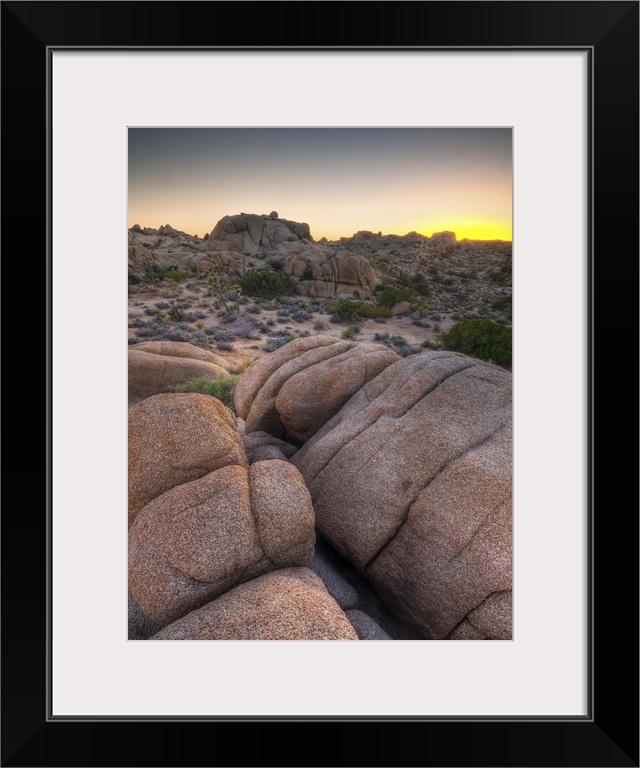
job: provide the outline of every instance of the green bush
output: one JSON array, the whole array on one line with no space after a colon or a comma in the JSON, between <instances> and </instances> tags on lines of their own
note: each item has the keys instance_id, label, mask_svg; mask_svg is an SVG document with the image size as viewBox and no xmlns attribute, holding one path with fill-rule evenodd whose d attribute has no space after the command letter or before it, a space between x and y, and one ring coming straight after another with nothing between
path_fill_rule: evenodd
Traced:
<instances>
[{"instance_id":1,"label":"green bush","mask_svg":"<svg viewBox=\"0 0 640 768\"><path fill-rule=\"evenodd\" d=\"M386 307L376 306L344 299L341 299L336 301L328 302L326 306L327 310L333 315L341 320L347 321L361 319L374 319L382 317L387 318L392 316L391 310Z\"/></svg>"},{"instance_id":2,"label":"green bush","mask_svg":"<svg viewBox=\"0 0 640 768\"><path fill-rule=\"evenodd\" d=\"M238 284L241 289L243 295L268 299L272 299L280 295L287 295L295 292L295 283L290 277L282 272L277 272L266 269L252 270L245 271L245 274L238 280Z\"/></svg>"},{"instance_id":3,"label":"green bush","mask_svg":"<svg viewBox=\"0 0 640 768\"><path fill-rule=\"evenodd\" d=\"M406 301L410 303L421 302L430 295L431 291L429 286L422 276L417 274L411 278L405 277L394 279L389 279L381 283L377 288L375 294L375 298L378 305L390 309L399 302Z\"/></svg>"},{"instance_id":4,"label":"green bush","mask_svg":"<svg viewBox=\"0 0 640 768\"><path fill-rule=\"evenodd\" d=\"M235 388L237 383L240 378L240 374L212 378L202 377L193 379L175 387L173 391L181 393L196 393L209 395L214 397L221 401L224 405L233 410L234 408L233 400Z\"/></svg>"},{"instance_id":5,"label":"green bush","mask_svg":"<svg viewBox=\"0 0 640 768\"><path fill-rule=\"evenodd\" d=\"M327 310L333 315L341 320L350 320L357 319L359 303L346 299L340 299L340 300L328 302L326 306Z\"/></svg>"},{"instance_id":6,"label":"green bush","mask_svg":"<svg viewBox=\"0 0 640 768\"><path fill-rule=\"evenodd\" d=\"M360 328L357 326L350 326L342 331L342 337L346 339L352 339L360 332Z\"/></svg>"},{"instance_id":7,"label":"green bush","mask_svg":"<svg viewBox=\"0 0 640 768\"><path fill-rule=\"evenodd\" d=\"M512 330L503 324L490 320L481 320L469 319L456 324L450 330L438 336L438 345L444 349L458 352L503 366L510 365L512 360Z\"/></svg>"},{"instance_id":8,"label":"green bush","mask_svg":"<svg viewBox=\"0 0 640 768\"><path fill-rule=\"evenodd\" d=\"M362 303L358 305L357 314L360 318L370 319L383 318L388 318L392 317L392 313L389 307L377 306Z\"/></svg>"},{"instance_id":9,"label":"green bush","mask_svg":"<svg viewBox=\"0 0 640 768\"><path fill-rule=\"evenodd\" d=\"M144 281L149 283L158 282L166 278L167 274L166 270L156 263L147 263L145 266Z\"/></svg>"}]
</instances>

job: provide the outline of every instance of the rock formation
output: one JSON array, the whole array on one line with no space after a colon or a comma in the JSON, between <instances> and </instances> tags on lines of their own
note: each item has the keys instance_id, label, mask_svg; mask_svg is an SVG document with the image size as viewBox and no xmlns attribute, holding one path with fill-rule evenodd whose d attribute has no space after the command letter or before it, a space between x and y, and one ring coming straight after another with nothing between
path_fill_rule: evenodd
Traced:
<instances>
[{"instance_id":1,"label":"rock formation","mask_svg":"<svg viewBox=\"0 0 640 768\"><path fill-rule=\"evenodd\" d=\"M143 400L129 409L128 460L129 518L130 525L146 504L175 486L195 480L217 469L230 465L248 466L242 441L237 432L234 415L218 400L208 395L194 394L158 394Z\"/></svg>"},{"instance_id":2,"label":"rock formation","mask_svg":"<svg viewBox=\"0 0 640 768\"><path fill-rule=\"evenodd\" d=\"M152 500L137 515L129 533L129 588L146 617L160 625L166 625L241 583L278 568L309 565L313 556L314 538L314 515L309 493L297 469L285 461L259 461L247 469L238 465L226 466L194 481L179 485Z\"/></svg>"},{"instance_id":3,"label":"rock formation","mask_svg":"<svg viewBox=\"0 0 640 768\"><path fill-rule=\"evenodd\" d=\"M156 342L143 342L129 347L128 356L128 381L129 405L134 404L150 396L164 392L173 387L195 378L212 378L228 376L229 363L223 357L185 342L154 341Z\"/></svg>"},{"instance_id":4,"label":"rock formation","mask_svg":"<svg viewBox=\"0 0 640 768\"><path fill-rule=\"evenodd\" d=\"M278 438L286 436L299 441L308 440L346 403L353 394L388 366L400 359L396 353L381 344L344 341L328 336L314 336L293 341L269 355L254 362L239 382L235 391L235 403L239 416L245 420L246 434L258 431L266 432Z\"/></svg>"},{"instance_id":5,"label":"rock formation","mask_svg":"<svg viewBox=\"0 0 640 768\"><path fill-rule=\"evenodd\" d=\"M332 298L338 296L354 296L364 299L370 299L378 283L375 272L366 258L346 250L339 250L313 242L308 224L280 218L274 210L269 216L243 213L222 218L205 239L201 240L165 225L156 230L133 228L129 230L129 271L140 277L149 265L155 264L164 268L173 266L194 271L200 275L213 267L231 279L240 277L247 270L252 259L266 259L265 264L277 265L295 281L297 295L315 298Z\"/></svg>"},{"instance_id":6,"label":"rock formation","mask_svg":"<svg viewBox=\"0 0 640 768\"><path fill-rule=\"evenodd\" d=\"M344 613L327 591L319 578L307 568L289 568L274 571L236 587L219 598L170 625L153 636L153 640L358 640L358 635Z\"/></svg>"},{"instance_id":7,"label":"rock formation","mask_svg":"<svg viewBox=\"0 0 640 768\"><path fill-rule=\"evenodd\" d=\"M360 389L291 459L301 472L311 492L319 532L370 581L391 608L433 640L447 637L465 619L480 631L493 638L510 637L511 538L511 375L502 369L456 353L430 352L395 362Z\"/></svg>"}]
</instances>

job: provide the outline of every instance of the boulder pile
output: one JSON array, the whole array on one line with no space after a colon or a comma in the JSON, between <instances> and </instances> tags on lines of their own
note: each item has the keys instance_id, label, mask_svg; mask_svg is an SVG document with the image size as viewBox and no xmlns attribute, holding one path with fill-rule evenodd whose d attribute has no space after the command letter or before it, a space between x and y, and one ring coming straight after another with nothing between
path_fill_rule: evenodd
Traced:
<instances>
[{"instance_id":1,"label":"boulder pile","mask_svg":"<svg viewBox=\"0 0 640 768\"><path fill-rule=\"evenodd\" d=\"M237 416L212 396L193 394L151 394L129 408L129 577L132 638L177 639L511 639L512 515L511 374L501 368L454 352L429 351L403 359L384 345L316 336L295 340L248 366L234 391ZM186 347L136 347L137 355L217 366L205 351L195 359ZM350 570L326 558L331 550ZM316 536L324 543L317 552Z\"/></svg>"}]
</instances>

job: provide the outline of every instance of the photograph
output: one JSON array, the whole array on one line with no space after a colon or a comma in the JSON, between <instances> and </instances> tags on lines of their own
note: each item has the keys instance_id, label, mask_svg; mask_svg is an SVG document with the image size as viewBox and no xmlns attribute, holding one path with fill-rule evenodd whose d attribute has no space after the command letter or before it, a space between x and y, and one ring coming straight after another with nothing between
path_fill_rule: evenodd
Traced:
<instances>
[{"instance_id":1,"label":"photograph","mask_svg":"<svg viewBox=\"0 0 640 768\"><path fill-rule=\"evenodd\" d=\"M188 128L128 128L128 603L130 640L512 640L512 131L510 127Z\"/></svg>"},{"instance_id":2,"label":"photograph","mask_svg":"<svg viewBox=\"0 0 640 768\"><path fill-rule=\"evenodd\" d=\"M638 0L555 2L226 4L186 2L115 3L2 0L4 251L42 259L42 282L44 381L32 377L45 416L43 509L4 510L2 766L383 765L634 768L639 765L637 682L638 518L612 506L638 472L621 440L628 403L637 402L637 376L611 376L609 361L638 346ZM355 759L329 739L306 739L315 724L344 730L354 722L374 738L353 740ZM292 739L252 738L255 731L284 724ZM364 646L323 640L370 640ZM620 594L633 609L620 615Z\"/></svg>"}]
</instances>

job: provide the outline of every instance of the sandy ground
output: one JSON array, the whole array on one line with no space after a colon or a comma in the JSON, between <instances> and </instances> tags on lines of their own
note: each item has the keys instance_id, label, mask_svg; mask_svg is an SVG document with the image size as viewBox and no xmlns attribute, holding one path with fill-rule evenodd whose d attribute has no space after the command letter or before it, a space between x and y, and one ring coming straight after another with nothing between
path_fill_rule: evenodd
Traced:
<instances>
[{"instance_id":1,"label":"sandy ground","mask_svg":"<svg viewBox=\"0 0 640 768\"><path fill-rule=\"evenodd\" d=\"M284 329L298 335L306 330L312 335L322 334L342 338L342 332L351 325L357 325L361 331L352 339L356 341L375 341L374 336L378 333L403 336L410 345L419 347L425 341L435 342L438 336L456 322L449 315L441 315L439 321L425 318L423 322L431 324L429 328L415 325L409 316L405 315L387 319L382 323L374 320L348 321L339 324L330 322L330 313L314 312L312 319L297 323L290 317L278 318L277 313L279 309L293 304L296 309L299 301L311 303L302 297L283 297L281 305L273 309L262 309L259 314L247 314L248 307L255 303L251 298L246 305L240 305L240 317L245 316L265 323L269 320L276 322L269 333L256 333L254 339L237 338L233 343L233 351L221 351L213 344L208 348L236 365L247 359L255 359L269 353L260 348L275 331ZM198 310L207 315L199 321L207 326L225 327L217 316L219 310L212 307L216 299L207 294L207 285L205 280L188 279L182 282L164 281L160 284L148 286L140 284L130 289L128 312L128 323L137 318L147 322L152 318L145 314L145 310L154 308L156 303L185 300L192 302L191 311ZM136 328L128 327L128 338L137 338ZM197 330L196 321L190 322L184 321L193 331ZM141 342L147 339L139 338Z\"/></svg>"}]
</instances>

